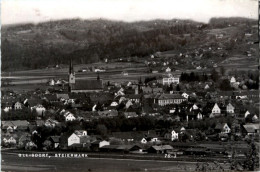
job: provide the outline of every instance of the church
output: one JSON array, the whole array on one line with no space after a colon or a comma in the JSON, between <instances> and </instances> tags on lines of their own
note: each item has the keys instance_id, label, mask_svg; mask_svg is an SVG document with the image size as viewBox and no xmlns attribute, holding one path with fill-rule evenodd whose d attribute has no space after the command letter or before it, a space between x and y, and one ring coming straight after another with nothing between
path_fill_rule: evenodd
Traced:
<instances>
[{"instance_id":1,"label":"church","mask_svg":"<svg viewBox=\"0 0 260 172\"><path fill-rule=\"evenodd\" d=\"M103 85L102 81L99 77L95 80L76 80L75 71L74 72L72 61L70 61L69 72L68 87L68 91L72 93L82 93L95 92L99 92L103 90Z\"/></svg>"}]
</instances>

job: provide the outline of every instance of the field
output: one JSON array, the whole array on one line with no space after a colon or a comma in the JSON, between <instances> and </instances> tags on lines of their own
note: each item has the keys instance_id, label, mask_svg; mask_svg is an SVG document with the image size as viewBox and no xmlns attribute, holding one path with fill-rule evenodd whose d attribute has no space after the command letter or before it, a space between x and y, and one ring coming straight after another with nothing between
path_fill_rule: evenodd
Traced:
<instances>
[{"instance_id":1,"label":"field","mask_svg":"<svg viewBox=\"0 0 260 172\"><path fill-rule=\"evenodd\" d=\"M57 158L53 157L47 158L40 158L18 157L17 153L2 152L2 171L92 171L99 172L103 171L107 172L134 171L152 171L156 172L163 171L194 171L196 167L197 162L184 161L180 161L146 160L124 159L100 158ZM226 164L225 166L227 169L228 167ZM209 162L210 165L214 164Z\"/></svg>"}]
</instances>

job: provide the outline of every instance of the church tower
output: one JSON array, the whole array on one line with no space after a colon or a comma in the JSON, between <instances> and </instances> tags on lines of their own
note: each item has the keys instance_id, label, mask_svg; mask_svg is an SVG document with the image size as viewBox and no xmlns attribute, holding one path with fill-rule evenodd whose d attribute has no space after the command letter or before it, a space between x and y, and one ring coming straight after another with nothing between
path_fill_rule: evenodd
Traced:
<instances>
[{"instance_id":1,"label":"church tower","mask_svg":"<svg viewBox=\"0 0 260 172\"><path fill-rule=\"evenodd\" d=\"M76 77L75 79L75 73L73 67L72 60L70 60L69 73L69 82L68 80L69 84L69 91L70 93L72 88L73 89L75 85L75 81Z\"/></svg>"}]
</instances>

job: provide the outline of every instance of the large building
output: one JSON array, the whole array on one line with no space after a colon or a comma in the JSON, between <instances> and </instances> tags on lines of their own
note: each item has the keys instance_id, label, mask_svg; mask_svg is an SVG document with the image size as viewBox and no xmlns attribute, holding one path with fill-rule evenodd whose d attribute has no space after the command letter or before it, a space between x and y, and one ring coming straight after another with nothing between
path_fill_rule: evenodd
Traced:
<instances>
[{"instance_id":1,"label":"large building","mask_svg":"<svg viewBox=\"0 0 260 172\"><path fill-rule=\"evenodd\" d=\"M69 74L69 82L68 87L69 92L79 93L80 92L99 92L103 90L103 85L102 81L98 76L96 80L76 80L75 72L74 71L72 61L70 61Z\"/></svg>"},{"instance_id":2,"label":"large building","mask_svg":"<svg viewBox=\"0 0 260 172\"><path fill-rule=\"evenodd\" d=\"M169 76L171 77L163 78L162 84L163 82L163 85L169 85L173 83L179 84L179 77L177 77Z\"/></svg>"}]
</instances>

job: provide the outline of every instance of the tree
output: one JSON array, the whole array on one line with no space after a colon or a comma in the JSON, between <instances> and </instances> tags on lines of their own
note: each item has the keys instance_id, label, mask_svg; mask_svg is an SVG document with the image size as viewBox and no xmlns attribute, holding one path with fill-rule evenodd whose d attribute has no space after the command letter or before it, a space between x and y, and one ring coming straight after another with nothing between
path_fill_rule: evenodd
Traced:
<instances>
[{"instance_id":1,"label":"tree","mask_svg":"<svg viewBox=\"0 0 260 172\"><path fill-rule=\"evenodd\" d=\"M222 66L221 65L220 72L223 77L225 74L225 68Z\"/></svg>"},{"instance_id":2,"label":"tree","mask_svg":"<svg viewBox=\"0 0 260 172\"><path fill-rule=\"evenodd\" d=\"M106 136L107 134L107 127L106 126L102 124L98 124L96 128L97 133L103 136Z\"/></svg>"},{"instance_id":3,"label":"tree","mask_svg":"<svg viewBox=\"0 0 260 172\"><path fill-rule=\"evenodd\" d=\"M211 79L215 82L217 82L219 78L219 76L218 72L214 69L212 69L211 74Z\"/></svg>"},{"instance_id":4,"label":"tree","mask_svg":"<svg viewBox=\"0 0 260 172\"><path fill-rule=\"evenodd\" d=\"M223 91L228 91L232 90L232 88L228 79L223 79L220 84L219 88Z\"/></svg>"},{"instance_id":5,"label":"tree","mask_svg":"<svg viewBox=\"0 0 260 172\"><path fill-rule=\"evenodd\" d=\"M176 91L180 91L181 90L179 84L177 84L176 89Z\"/></svg>"}]
</instances>

